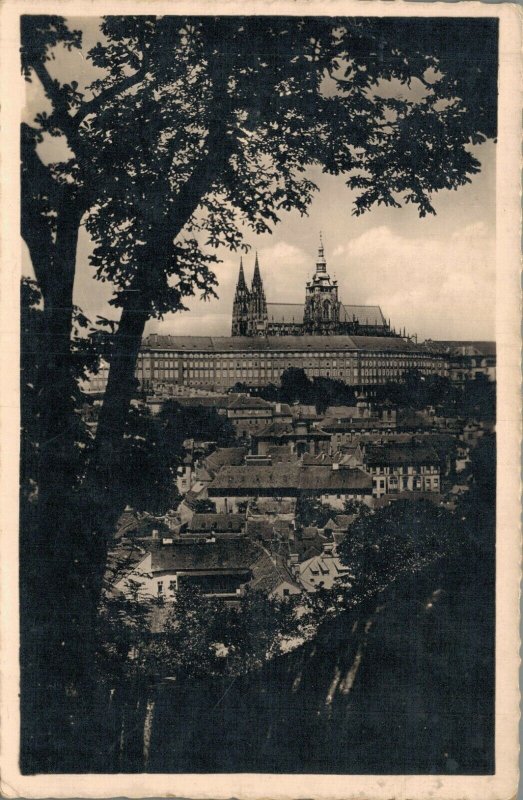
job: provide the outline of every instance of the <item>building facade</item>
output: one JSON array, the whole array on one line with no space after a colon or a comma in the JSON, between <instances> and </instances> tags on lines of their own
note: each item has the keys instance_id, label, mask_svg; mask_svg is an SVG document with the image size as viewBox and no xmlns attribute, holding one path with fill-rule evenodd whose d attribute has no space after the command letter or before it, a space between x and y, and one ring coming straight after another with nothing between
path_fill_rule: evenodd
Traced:
<instances>
[{"instance_id":1,"label":"building facade","mask_svg":"<svg viewBox=\"0 0 523 800\"><path fill-rule=\"evenodd\" d=\"M401 379L406 370L417 369L425 375L446 375L446 359L441 353L428 351L424 346L399 337L331 336L204 337L192 336L163 336L152 334L145 339L139 355L136 375L141 389L147 391L181 385L197 388L208 387L218 391L225 391L240 382L254 388L279 383L283 372L290 367L303 369L309 378L329 377L357 387L367 387Z\"/></svg>"},{"instance_id":2,"label":"building facade","mask_svg":"<svg viewBox=\"0 0 523 800\"><path fill-rule=\"evenodd\" d=\"M337 281L328 274L323 244L321 240L313 278L306 283L304 303L267 303L257 255L255 261L251 290L247 287L242 259L240 263L239 275L233 304L231 336L281 336L318 335L325 336L345 334L376 336L396 336L383 314L380 307L375 305L344 305L339 298Z\"/></svg>"}]
</instances>

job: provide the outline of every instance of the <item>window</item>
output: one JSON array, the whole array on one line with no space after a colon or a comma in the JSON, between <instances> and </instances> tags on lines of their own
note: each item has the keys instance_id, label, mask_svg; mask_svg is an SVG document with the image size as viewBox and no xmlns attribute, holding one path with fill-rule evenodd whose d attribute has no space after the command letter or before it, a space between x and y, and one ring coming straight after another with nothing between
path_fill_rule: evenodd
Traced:
<instances>
[{"instance_id":1,"label":"window","mask_svg":"<svg viewBox=\"0 0 523 800\"><path fill-rule=\"evenodd\" d=\"M158 595L163 595L163 581L158 581L157 586L157 591Z\"/></svg>"}]
</instances>

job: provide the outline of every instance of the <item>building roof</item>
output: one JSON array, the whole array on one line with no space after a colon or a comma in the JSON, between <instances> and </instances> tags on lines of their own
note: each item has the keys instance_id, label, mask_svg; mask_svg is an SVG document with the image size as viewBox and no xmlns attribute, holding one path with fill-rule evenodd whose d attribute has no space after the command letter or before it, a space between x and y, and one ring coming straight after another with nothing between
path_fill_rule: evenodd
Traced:
<instances>
[{"instance_id":1,"label":"building roof","mask_svg":"<svg viewBox=\"0 0 523 800\"><path fill-rule=\"evenodd\" d=\"M360 325L386 326L386 321L380 307L376 305L342 305L340 309L340 321L345 322L350 322L354 320L358 321Z\"/></svg>"},{"instance_id":2,"label":"building roof","mask_svg":"<svg viewBox=\"0 0 523 800\"><path fill-rule=\"evenodd\" d=\"M456 354L467 355L472 355L474 350L481 355L490 356L496 356L496 341L486 341L440 340L431 340L428 344L437 348L442 348Z\"/></svg>"},{"instance_id":3,"label":"building roof","mask_svg":"<svg viewBox=\"0 0 523 800\"><path fill-rule=\"evenodd\" d=\"M163 336L152 334L143 340L142 350L170 350L182 352L203 352L230 353L247 351L260 352L313 352L324 353L328 351L420 352L428 352L424 346L399 337L338 335L334 336L305 336L226 337Z\"/></svg>"},{"instance_id":4,"label":"building roof","mask_svg":"<svg viewBox=\"0 0 523 800\"><path fill-rule=\"evenodd\" d=\"M343 432L373 430L388 429L395 427L395 423L375 418L362 418L356 419L344 418L338 419L330 418L326 418L320 423L322 431L329 432Z\"/></svg>"},{"instance_id":5,"label":"building roof","mask_svg":"<svg viewBox=\"0 0 523 800\"><path fill-rule=\"evenodd\" d=\"M293 324L303 324L304 316L304 303L267 303L267 317L268 323Z\"/></svg>"},{"instance_id":6,"label":"building roof","mask_svg":"<svg viewBox=\"0 0 523 800\"><path fill-rule=\"evenodd\" d=\"M270 519L259 518L255 519L250 517L247 522L247 534L254 539L260 539L264 541L271 541L274 537L274 531L273 524Z\"/></svg>"},{"instance_id":7,"label":"building roof","mask_svg":"<svg viewBox=\"0 0 523 800\"><path fill-rule=\"evenodd\" d=\"M219 448L208 456L206 457L205 462L208 469L214 472L216 472L224 466L231 465L237 466L243 463L248 449L244 447L231 447L229 448Z\"/></svg>"},{"instance_id":8,"label":"building roof","mask_svg":"<svg viewBox=\"0 0 523 800\"><path fill-rule=\"evenodd\" d=\"M239 514L201 513L195 513L192 518L188 527L189 532L198 531L237 532L241 532L245 526L245 515Z\"/></svg>"},{"instance_id":9,"label":"building roof","mask_svg":"<svg viewBox=\"0 0 523 800\"><path fill-rule=\"evenodd\" d=\"M253 438L258 439L268 438L272 437L317 439L329 439L328 433L318 428L312 428L310 431L298 432L295 425L289 422L285 422L273 421L261 430L253 433Z\"/></svg>"},{"instance_id":10,"label":"building roof","mask_svg":"<svg viewBox=\"0 0 523 800\"><path fill-rule=\"evenodd\" d=\"M271 403L261 398L260 398L245 394L239 394L237 395L231 395L228 404L228 409L265 409L269 411L272 411Z\"/></svg>"},{"instance_id":11,"label":"building roof","mask_svg":"<svg viewBox=\"0 0 523 800\"><path fill-rule=\"evenodd\" d=\"M210 485L209 489L233 489L237 488L253 490L255 491L268 488L287 488L296 489L299 485L299 477L300 469L298 465L277 463L269 466L265 465L225 466L219 471L214 480Z\"/></svg>"},{"instance_id":12,"label":"building roof","mask_svg":"<svg viewBox=\"0 0 523 800\"><path fill-rule=\"evenodd\" d=\"M171 399L176 403L184 407L202 407L215 408L227 406L230 400L228 395L220 395L216 394L211 396L194 396L196 397L177 396Z\"/></svg>"},{"instance_id":13,"label":"building roof","mask_svg":"<svg viewBox=\"0 0 523 800\"><path fill-rule=\"evenodd\" d=\"M248 585L254 590L269 594L283 583L289 584L297 590L295 591L302 591L296 583L280 559L272 559L261 547L257 559L251 564L252 578Z\"/></svg>"},{"instance_id":14,"label":"building roof","mask_svg":"<svg viewBox=\"0 0 523 800\"><path fill-rule=\"evenodd\" d=\"M323 466L312 466L302 467L292 464L276 464L268 466L223 467L208 488L211 494L217 490L220 494L227 490L239 490L257 492L269 489L289 490L295 492L299 491L332 492L339 493L350 490L355 491L370 492L372 488L372 477L361 469L333 469Z\"/></svg>"},{"instance_id":15,"label":"building roof","mask_svg":"<svg viewBox=\"0 0 523 800\"><path fill-rule=\"evenodd\" d=\"M257 558L257 550L254 543L245 538L218 540L211 542L181 542L175 541L171 544L166 545L160 544L151 549L151 568L153 572L201 571L248 570L251 564Z\"/></svg>"},{"instance_id":16,"label":"building roof","mask_svg":"<svg viewBox=\"0 0 523 800\"><path fill-rule=\"evenodd\" d=\"M340 322L349 322L356 320L362 325L372 325L385 326L386 322L379 305L342 305L340 307ZM304 320L304 303L267 303L267 317L269 323L288 324L303 324Z\"/></svg>"},{"instance_id":17,"label":"building roof","mask_svg":"<svg viewBox=\"0 0 523 800\"><path fill-rule=\"evenodd\" d=\"M300 488L306 491L314 491L328 493L340 493L357 490L365 493L372 491L372 477L361 469L334 469L323 466L310 466L302 469Z\"/></svg>"},{"instance_id":18,"label":"building roof","mask_svg":"<svg viewBox=\"0 0 523 800\"><path fill-rule=\"evenodd\" d=\"M322 553L302 562L299 566L299 574L300 580L307 589L312 590L317 588L321 585L327 589L331 589L335 579L348 574L348 568L343 565L338 556Z\"/></svg>"},{"instance_id":19,"label":"building roof","mask_svg":"<svg viewBox=\"0 0 523 800\"><path fill-rule=\"evenodd\" d=\"M272 515L293 515L296 508L296 499L292 498L259 498L254 502L253 500L249 505L249 514Z\"/></svg>"},{"instance_id":20,"label":"building roof","mask_svg":"<svg viewBox=\"0 0 523 800\"><path fill-rule=\"evenodd\" d=\"M380 466L387 465L394 466L396 465L401 466L435 464L439 463L438 453L429 445L411 442L407 443L394 443L382 445L366 445L364 459L367 466Z\"/></svg>"}]
</instances>

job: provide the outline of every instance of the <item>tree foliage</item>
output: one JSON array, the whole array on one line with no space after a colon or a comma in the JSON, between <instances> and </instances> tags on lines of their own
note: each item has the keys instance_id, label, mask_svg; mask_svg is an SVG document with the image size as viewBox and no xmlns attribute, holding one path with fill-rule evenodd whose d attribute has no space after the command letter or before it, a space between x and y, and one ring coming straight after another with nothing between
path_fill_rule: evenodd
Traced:
<instances>
[{"instance_id":1,"label":"tree foliage","mask_svg":"<svg viewBox=\"0 0 523 800\"><path fill-rule=\"evenodd\" d=\"M339 546L338 551L341 560L351 571L346 580L347 598L351 605L373 598L401 576L415 573L434 561L448 554L457 536L457 527L450 512L427 501L416 501L402 500L378 510L374 514L360 516L353 524Z\"/></svg>"}]
</instances>

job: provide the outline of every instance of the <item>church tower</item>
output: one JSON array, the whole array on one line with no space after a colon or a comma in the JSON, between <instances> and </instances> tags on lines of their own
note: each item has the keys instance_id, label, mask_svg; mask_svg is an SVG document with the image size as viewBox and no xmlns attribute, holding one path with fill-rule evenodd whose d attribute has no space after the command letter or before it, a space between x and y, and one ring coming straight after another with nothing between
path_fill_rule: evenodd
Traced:
<instances>
[{"instance_id":1,"label":"church tower","mask_svg":"<svg viewBox=\"0 0 523 800\"><path fill-rule=\"evenodd\" d=\"M304 333L314 335L332 335L338 333L340 329L340 302L338 298L338 288L336 280L332 280L327 272L327 268L322 238L320 233L320 243L314 276L306 285L306 293L304 313Z\"/></svg>"},{"instance_id":2,"label":"church tower","mask_svg":"<svg viewBox=\"0 0 523 800\"><path fill-rule=\"evenodd\" d=\"M259 266L258 256L256 252L254 271L250 294L249 309L249 322L247 331L249 336L263 335L266 333L267 323L267 304Z\"/></svg>"},{"instance_id":3,"label":"church tower","mask_svg":"<svg viewBox=\"0 0 523 800\"><path fill-rule=\"evenodd\" d=\"M242 259L240 259L240 264L239 273L234 300L233 304L232 325L232 336L243 336L248 335L250 302L250 294L245 279Z\"/></svg>"}]
</instances>

